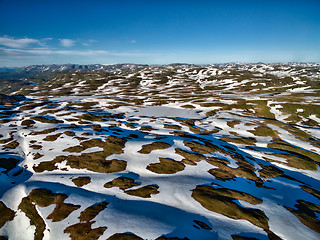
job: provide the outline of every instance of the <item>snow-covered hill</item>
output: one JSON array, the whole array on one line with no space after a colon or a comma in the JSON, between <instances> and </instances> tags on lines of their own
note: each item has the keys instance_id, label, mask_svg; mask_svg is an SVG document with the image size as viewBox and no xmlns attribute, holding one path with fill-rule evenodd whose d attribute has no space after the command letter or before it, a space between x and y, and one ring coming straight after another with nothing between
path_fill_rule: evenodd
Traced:
<instances>
[{"instance_id":1,"label":"snow-covered hill","mask_svg":"<svg viewBox=\"0 0 320 240\"><path fill-rule=\"evenodd\" d=\"M207 239L247 240L252 239L320 239L320 175L319 171L320 157L320 64L242 64L238 63L204 66L177 64L162 66L124 66L114 71L82 72L74 71L56 74L51 80L32 86L28 86L16 92L25 96L0 96L0 142L2 146L0 160L0 237L12 239Z\"/></svg>"}]
</instances>

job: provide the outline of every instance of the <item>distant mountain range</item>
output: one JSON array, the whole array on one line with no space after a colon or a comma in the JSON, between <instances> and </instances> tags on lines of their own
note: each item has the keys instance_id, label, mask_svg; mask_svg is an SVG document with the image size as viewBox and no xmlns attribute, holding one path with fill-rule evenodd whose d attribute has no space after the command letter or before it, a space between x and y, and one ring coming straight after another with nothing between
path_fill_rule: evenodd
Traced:
<instances>
[{"instance_id":1,"label":"distant mountain range","mask_svg":"<svg viewBox=\"0 0 320 240\"><path fill-rule=\"evenodd\" d=\"M19 67L0 67L0 73L4 73L4 72L8 73L9 72L13 72L19 69Z\"/></svg>"},{"instance_id":2,"label":"distant mountain range","mask_svg":"<svg viewBox=\"0 0 320 240\"><path fill-rule=\"evenodd\" d=\"M115 73L121 71L129 71L138 70L148 66L150 66L145 64L132 64L126 63L124 64L91 64L87 65L73 64L60 64L38 65L32 65L20 68L18 67L0 67L0 79L13 79L22 78L35 77L39 74L48 73L59 73L82 72L108 72ZM297 63L282 63L285 65L307 67L319 67L320 63ZM181 63L171 63L173 64L164 65L162 66L175 67L193 67L200 66L195 64ZM249 65L245 63L224 63L222 64L215 64L213 65L220 66L230 65L234 66ZM265 63L256 63L256 65L260 65Z\"/></svg>"},{"instance_id":3,"label":"distant mountain range","mask_svg":"<svg viewBox=\"0 0 320 240\"><path fill-rule=\"evenodd\" d=\"M113 72L113 73L121 71L129 71L139 69L149 65L135 64L114 64L110 65L96 64L89 65L69 64L53 64L49 65L32 65L20 68L0 67L0 79L13 79L22 78L35 77L40 74L51 73L59 73L80 72Z\"/></svg>"},{"instance_id":4,"label":"distant mountain range","mask_svg":"<svg viewBox=\"0 0 320 240\"><path fill-rule=\"evenodd\" d=\"M21 68L15 71L15 73L31 74L38 73L53 73L60 72L64 73L73 72L110 72L126 70L134 70L140 68L142 68L149 65L133 64L114 64L110 65L96 64L89 65L69 64L53 64L51 65L33 65Z\"/></svg>"}]
</instances>

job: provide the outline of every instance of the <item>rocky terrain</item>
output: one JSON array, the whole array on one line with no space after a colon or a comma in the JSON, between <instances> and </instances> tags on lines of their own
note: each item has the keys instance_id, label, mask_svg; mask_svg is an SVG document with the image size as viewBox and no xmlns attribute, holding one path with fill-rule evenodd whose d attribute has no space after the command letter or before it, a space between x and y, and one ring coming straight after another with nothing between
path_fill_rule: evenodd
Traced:
<instances>
[{"instance_id":1,"label":"rocky terrain","mask_svg":"<svg viewBox=\"0 0 320 240\"><path fill-rule=\"evenodd\" d=\"M7 86L2 91L11 95L0 95L0 239L159 239L195 239L263 240L272 239L320 239L320 64L262 64L226 64L202 66L175 64L164 66L130 65L113 65L108 68L99 65L95 70L77 66L73 70L50 66L38 67L31 84L19 85L31 79L21 78L18 87L9 91ZM23 73L19 68L12 74ZM35 66L23 69L30 72ZM44 79L39 74L48 74Z\"/></svg>"}]
</instances>

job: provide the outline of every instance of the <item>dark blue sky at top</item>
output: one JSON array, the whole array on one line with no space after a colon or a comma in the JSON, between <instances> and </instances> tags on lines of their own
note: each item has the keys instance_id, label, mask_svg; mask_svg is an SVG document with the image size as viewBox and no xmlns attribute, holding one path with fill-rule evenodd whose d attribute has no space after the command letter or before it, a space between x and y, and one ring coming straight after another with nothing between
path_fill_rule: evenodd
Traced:
<instances>
[{"instance_id":1,"label":"dark blue sky at top","mask_svg":"<svg viewBox=\"0 0 320 240\"><path fill-rule=\"evenodd\" d=\"M293 61L320 61L320 0L282 1L240 1L200 1L150 1L68 1L52 0L32 1L0 0L0 65L22 65L46 63L105 63L126 62L149 63L191 62L196 63L208 63L238 61L252 62L261 61L270 62ZM9 43L10 39L14 42L20 39L31 39L42 42L13 46ZM70 44L63 44L62 39L70 40Z\"/></svg>"}]
</instances>

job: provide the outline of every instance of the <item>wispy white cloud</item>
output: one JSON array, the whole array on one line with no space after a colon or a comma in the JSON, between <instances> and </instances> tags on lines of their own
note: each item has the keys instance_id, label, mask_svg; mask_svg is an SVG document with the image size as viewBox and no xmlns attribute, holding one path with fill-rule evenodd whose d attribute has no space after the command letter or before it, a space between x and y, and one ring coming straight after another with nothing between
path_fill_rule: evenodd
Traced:
<instances>
[{"instance_id":1,"label":"wispy white cloud","mask_svg":"<svg viewBox=\"0 0 320 240\"><path fill-rule=\"evenodd\" d=\"M85 46L90 46L97 41L95 40L90 39L90 40L82 42L82 45Z\"/></svg>"},{"instance_id":2,"label":"wispy white cloud","mask_svg":"<svg viewBox=\"0 0 320 240\"><path fill-rule=\"evenodd\" d=\"M130 43L135 44L136 42L136 40L131 40Z\"/></svg>"},{"instance_id":3,"label":"wispy white cloud","mask_svg":"<svg viewBox=\"0 0 320 240\"><path fill-rule=\"evenodd\" d=\"M109 51L104 49L100 50L93 50L88 48L97 41L91 39L87 40L77 39L78 40L66 39L40 38L39 39L25 38L21 38L19 39L7 36L0 36L0 64L24 65L37 64L49 64L53 62L87 62L89 61L93 63L113 61L114 62L131 61L137 61L137 59L142 59L158 57L158 55L150 52L128 51L122 51L118 52L114 51ZM69 48L76 44L78 44L77 49ZM56 46L57 40L60 46ZM81 47L81 45L86 47Z\"/></svg>"},{"instance_id":4,"label":"wispy white cloud","mask_svg":"<svg viewBox=\"0 0 320 240\"><path fill-rule=\"evenodd\" d=\"M70 39L59 39L60 43L61 46L66 47L71 47L75 45L75 41Z\"/></svg>"},{"instance_id":5,"label":"wispy white cloud","mask_svg":"<svg viewBox=\"0 0 320 240\"><path fill-rule=\"evenodd\" d=\"M17 39L7 36L2 36L4 37L0 37L0 45L2 46L14 48L24 48L29 47L34 44L42 46L44 44L39 40L38 39L24 38Z\"/></svg>"},{"instance_id":6,"label":"wispy white cloud","mask_svg":"<svg viewBox=\"0 0 320 240\"><path fill-rule=\"evenodd\" d=\"M0 46L0 54L10 56L18 55L22 56L39 55L60 55L81 56L108 56L129 57L135 57L150 56L150 54L135 52L113 52L102 50L87 50L83 51L79 50L58 50L44 49L46 48L40 49L17 49L1 48Z\"/></svg>"}]
</instances>

